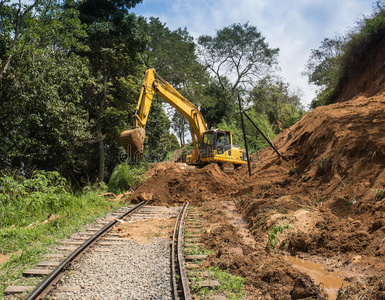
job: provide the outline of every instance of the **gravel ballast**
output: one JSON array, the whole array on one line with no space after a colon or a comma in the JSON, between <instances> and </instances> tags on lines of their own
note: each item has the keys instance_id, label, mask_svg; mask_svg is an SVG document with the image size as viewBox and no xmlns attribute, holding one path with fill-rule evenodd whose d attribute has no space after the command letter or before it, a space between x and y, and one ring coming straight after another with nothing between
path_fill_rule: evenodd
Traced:
<instances>
[{"instance_id":1,"label":"gravel ballast","mask_svg":"<svg viewBox=\"0 0 385 300\"><path fill-rule=\"evenodd\" d=\"M170 273L170 240L163 238L151 238L145 243L140 242L124 238L114 242L107 246L95 245L92 250L84 254L80 260L60 281L55 290L48 295L52 299L157 299L172 300L172 293ZM61 287L72 287L79 290L71 292L59 292ZM168 217L176 213L175 208L171 208ZM108 235L102 241L108 242ZM164 209L162 214L164 217Z\"/></svg>"}]
</instances>

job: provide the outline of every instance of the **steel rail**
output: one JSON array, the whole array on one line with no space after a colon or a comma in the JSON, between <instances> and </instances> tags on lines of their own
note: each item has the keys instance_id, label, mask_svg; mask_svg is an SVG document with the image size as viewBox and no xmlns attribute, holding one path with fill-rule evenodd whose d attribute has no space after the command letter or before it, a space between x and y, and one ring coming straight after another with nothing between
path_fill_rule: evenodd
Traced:
<instances>
[{"instance_id":1,"label":"steel rail","mask_svg":"<svg viewBox=\"0 0 385 300\"><path fill-rule=\"evenodd\" d=\"M187 201L182 207L181 211L179 213L176 221L174 227L171 250L171 273L172 281L171 279L172 287L173 299L177 300L179 299L177 289L176 273L175 256L176 251L177 235L180 222L181 218L182 215L186 205L187 205Z\"/></svg>"},{"instance_id":2,"label":"steel rail","mask_svg":"<svg viewBox=\"0 0 385 300\"><path fill-rule=\"evenodd\" d=\"M90 238L73 252L56 268L24 299L27 300L32 300L37 299L44 292L60 273L62 273L68 265L88 247L106 232L113 226L118 222L113 220ZM147 201L143 201L116 219L121 219L125 217L137 209L143 206Z\"/></svg>"},{"instance_id":3,"label":"steel rail","mask_svg":"<svg viewBox=\"0 0 385 300\"><path fill-rule=\"evenodd\" d=\"M188 281L184 264L183 253L182 254L183 233L183 227L186 214L189 203L187 202L182 212L182 216L179 224L178 235L178 239L177 243L178 245L177 250L177 254L179 269L181 280L182 285L182 289L184 300L192 300L191 296Z\"/></svg>"}]
</instances>

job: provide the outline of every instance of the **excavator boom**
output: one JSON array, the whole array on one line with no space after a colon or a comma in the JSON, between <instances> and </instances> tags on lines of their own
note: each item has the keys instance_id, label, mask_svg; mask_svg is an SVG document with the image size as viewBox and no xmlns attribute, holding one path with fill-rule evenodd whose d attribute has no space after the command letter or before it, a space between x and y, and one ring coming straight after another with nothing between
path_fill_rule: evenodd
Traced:
<instances>
[{"instance_id":1,"label":"excavator boom","mask_svg":"<svg viewBox=\"0 0 385 300\"><path fill-rule=\"evenodd\" d=\"M146 71L139 99L134 115L132 116L133 120L132 129L121 133L120 138L121 143L127 152L130 158L133 159L140 157L143 152L143 147L145 135L145 128L151 105L154 94L156 93L183 115L187 118L199 143L200 143L203 133L208 130L203 117L197 107L185 98L155 72L155 69L150 69Z\"/></svg>"},{"instance_id":2,"label":"excavator boom","mask_svg":"<svg viewBox=\"0 0 385 300\"><path fill-rule=\"evenodd\" d=\"M234 164L242 164L246 163L244 154L242 149L237 146L232 144L232 136L230 132L221 130L213 131L208 129L204 119L197 107L185 98L167 82L155 72L155 69L148 69L146 72L139 99L133 118L133 124L131 129L121 133L120 138L121 143L131 160L135 160L141 157L143 153L143 147L145 136L145 128L154 94L156 93L185 117L189 122L192 129L192 138L194 147L194 151L192 155L187 156L186 161L189 164L204 164L212 162L216 162L221 163L230 162ZM200 145L198 150L197 142Z\"/></svg>"}]
</instances>

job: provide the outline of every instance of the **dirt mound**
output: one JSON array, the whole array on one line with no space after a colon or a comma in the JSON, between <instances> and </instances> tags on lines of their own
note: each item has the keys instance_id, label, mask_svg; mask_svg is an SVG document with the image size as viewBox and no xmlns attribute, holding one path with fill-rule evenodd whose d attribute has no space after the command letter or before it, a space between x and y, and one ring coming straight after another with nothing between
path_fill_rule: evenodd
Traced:
<instances>
[{"instance_id":1,"label":"dirt mound","mask_svg":"<svg viewBox=\"0 0 385 300\"><path fill-rule=\"evenodd\" d=\"M323 209L323 214L327 212L338 218L344 218L351 217L369 228L370 223L374 221L372 217L368 219L367 215L372 214L381 219L385 218L383 200L385 193L381 193L385 188L385 137L384 133L385 123L385 98L383 94L369 99L362 98L318 108L306 115L300 122L278 135L274 141L276 146L286 159L278 158L274 151L268 148L261 151L255 156L252 165L252 177L248 179L246 167L239 170L239 176L246 182L234 195L242 198L242 206L247 217L252 221L262 217L261 213L275 207L276 212L289 211L295 211L301 208L305 208L309 211ZM243 197L250 194L253 197Z\"/></svg>"},{"instance_id":2,"label":"dirt mound","mask_svg":"<svg viewBox=\"0 0 385 300\"><path fill-rule=\"evenodd\" d=\"M245 166L239 167L234 175L227 175L214 163L200 169L173 163L157 164L145 175L149 178L128 199L133 203L146 200L155 205L173 206L188 201L194 206L202 207L208 212L206 218L210 226L202 242L214 252L209 258L210 263L247 278L249 293L263 299L297 299L309 297L323 299L324 295L321 288L277 254L281 251L295 255L307 256L343 274L345 281L351 282L354 288L344 289L345 295L356 295L371 286L371 296L382 295L385 275L385 119L385 93L369 98L361 97L345 102L318 108L310 112L299 122L276 137L273 142L285 158L279 158L272 148L263 149L253 156L251 178ZM255 244L243 241L240 234L224 212L226 208L220 204L222 200L235 202L250 228ZM339 299L349 299L342 295Z\"/></svg>"},{"instance_id":3,"label":"dirt mound","mask_svg":"<svg viewBox=\"0 0 385 300\"><path fill-rule=\"evenodd\" d=\"M223 195L233 192L235 188L236 181L223 172L217 164L210 164L201 169L189 167L184 164L179 164L168 163L164 164L156 164L146 175L149 179L141 185L131 196L128 201L134 203L146 200L151 204L156 205L179 205L187 201L194 205L201 205L204 201L218 198Z\"/></svg>"},{"instance_id":4,"label":"dirt mound","mask_svg":"<svg viewBox=\"0 0 385 300\"><path fill-rule=\"evenodd\" d=\"M383 259L385 254L385 125L385 93L369 98L362 97L349 101L318 108L310 112L299 122L276 137L273 142L286 159L278 158L274 151L268 148L258 152L253 158L252 167L252 175L249 179L246 167L240 168L237 173L243 183L233 195L239 202L239 206L248 222L257 241L265 244L273 227L290 225L280 237L279 247L294 254L302 252L344 262L342 268L348 270L355 269L358 275L348 275L349 280L361 285L370 279L374 289L381 286L381 278L385 276ZM365 271L371 265L371 274ZM359 256L359 261L352 260Z\"/></svg>"},{"instance_id":5,"label":"dirt mound","mask_svg":"<svg viewBox=\"0 0 385 300\"><path fill-rule=\"evenodd\" d=\"M254 182L258 181L258 186L268 190L269 185L276 184L282 187L292 187L295 181L297 187L303 188L316 187L321 188L323 195L327 195L343 189L343 194L349 193L356 199L373 199L373 194L367 190L383 189L385 184L385 136L383 132L385 125L385 94L367 99L363 98L318 108L310 112L300 121L295 125L284 131L275 138L274 143L287 160L279 159L272 149L266 149L258 153L252 164L253 175L250 179L246 177L247 168L240 169L240 174L248 184L243 189L252 189ZM297 188L298 192L303 193Z\"/></svg>"}]
</instances>

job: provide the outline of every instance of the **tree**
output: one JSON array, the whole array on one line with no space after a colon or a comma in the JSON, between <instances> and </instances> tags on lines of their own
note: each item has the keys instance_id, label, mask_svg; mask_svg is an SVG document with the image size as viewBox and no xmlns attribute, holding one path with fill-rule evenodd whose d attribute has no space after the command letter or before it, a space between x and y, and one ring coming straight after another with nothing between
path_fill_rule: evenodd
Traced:
<instances>
[{"instance_id":1,"label":"tree","mask_svg":"<svg viewBox=\"0 0 385 300\"><path fill-rule=\"evenodd\" d=\"M32 4L25 4L20 1L18 3L14 3L6 5L11 0L4 0L0 1L1 31L4 35L5 39L8 43L8 47L3 49L5 56L2 66L2 70L0 74L0 81L4 76L8 69L15 52L16 52L20 37L24 32L28 31L29 27L26 23L31 20L31 14L32 10L36 7L39 2L38 0L33 1Z\"/></svg>"},{"instance_id":2,"label":"tree","mask_svg":"<svg viewBox=\"0 0 385 300\"><path fill-rule=\"evenodd\" d=\"M116 99L113 94L112 91L118 80L125 80L129 75L138 74L141 69L138 62L138 54L144 51L146 44L146 39L139 35L138 25L136 15L128 13L128 9L134 6L141 1L137 0L117 0L113 1L105 0L88 0L80 2L78 8L82 23L87 25L87 32L88 36L84 41L89 47L90 51L81 53L90 60L90 67L93 77L93 82L89 86L89 93L86 97L90 116L94 122L95 137L98 144L98 155L99 159L98 168L98 177L99 181L103 181L105 176L106 158L106 149L116 152L117 147L119 146L117 141L107 146L105 142L106 136L106 125L110 126L113 125L105 120L114 121L121 124L121 121L117 117L116 104ZM130 98L124 100L129 101ZM111 112L112 116L108 116Z\"/></svg>"},{"instance_id":3,"label":"tree","mask_svg":"<svg viewBox=\"0 0 385 300\"><path fill-rule=\"evenodd\" d=\"M149 43L145 53L143 56L145 64L149 69L151 67L156 69L160 76L170 83L185 97L194 104L199 105L204 101L204 87L207 85L208 77L199 63L195 52L196 48L193 37L190 36L186 28L172 31L163 23L157 18L151 18L148 20L140 17L139 21L142 34L149 37ZM184 138L189 129L187 120L180 114L172 108L171 112L167 115L172 115L172 129L176 132L181 144L185 143ZM164 107L168 110L168 106Z\"/></svg>"},{"instance_id":4,"label":"tree","mask_svg":"<svg viewBox=\"0 0 385 300\"><path fill-rule=\"evenodd\" d=\"M169 132L167 132L168 136L166 138L166 149L169 151L174 151L180 148L180 145L177 138L174 134L172 134Z\"/></svg>"},{"instance_id":5,"label":"tree","mask_svg":"<svg viewBox=\"0 0 385 300\"><path fill-rule=\"evenodd\" d=\"M233 144L239 145L240 147L245 148L241 123L239 114L230 118L224 118L218 125L218 127L224 130L228 130L232 132L233 138ZM254 152L260 150L268 145L267 141L263 138L255 127L245 118L245 129L248 145L249 151ZM259 128L268 138L272 140L276 134L268 120L267 116L263 114L258 114L253 110L246 112L249 116Z\"/></svg>"},{"instance_id":6,"label":"tree","mask_svg":"<svg viewBox=\"0 0 385 300\"><path fill-rule=\"evenodd\" d=\"M328 105L337 99L347 81L356 75L355 74L365 72L359 67L368 65L368 62L362 62L373 54L370 52L381 43L385 34L385 0L377 1L370 16L365 16L360 20L357 21L357 26L349 31L345 36L337 36L333 39L325 38L321 43L320 49L313 49L306 66L306 72L303 74L308 76L309 82L314 84L319 87L316 98L311 102L311 109L321 105Z\"/></svg>"},{"instance_id":7,"label":"tree","mask_svg":"<svg viewBox=\"0 0 385 300\"><path fill-rule=\"evenodd\" d=\"M6 5L10 1L1 1L0 4L0 37L2 46L0 49L0 62L3 62L0 76L0 80L4 77L7 71L20 65L21 59L27 54L37 50L42 51L56 52L62 50L76 49L80 47L79 38L85 36L85 32L79 21L77 11L70 7L66 7L61 1L50 0L42 1L34 1L30 5L31 1L26 1L28 4L20 2ZM11 61L15 61L14 65Z\"/></svg>"},{"instance_id":8,"label":"tree","mask_svg":"<svg viewBox=\"0 0 385 300\"><path fill-rule=\"evenodd\" d=\"M172 124L171 126L172 128L176 133L179 139L180 144L181 146L185 145L185 137L187 133L188 133L190 128L187 120L183 115L176 111L174 112L172 119Z\"/></svg>"},{"instance_id":9,"label":"tree","mask_svg":"<svg viewBox=\"0 0 385 300\"><path fill-rule=\"evenodd\" d=\"M173 31L166 27L166 24L161 22L158 18L151 17L147 20L143 18L139 18L140 29L143 35L148 37L149 41L147 50L143 56L145 65L149 68L155 68L160 75L166 80L179 89L184 89L186 90L206 76L203 70L203 66L198 63L196 53L196 45L192 36L190 36L186 28L179 28Z\"/></svg>"},{"instance_id":10,"label":"tree","mask_svg":"<svg viewBox=\"0 0 385 300\"><path fill-rule=\"evenodd\" d=\"M154 97L151 107L151 112L150 110L151 117L148 118L146 126L145 154L150 161L161 161L166 156L167 148L165 144L163 139L168 133L170 126L170 121L164 113L162 106L162 101L160 101L159 97Z\"/></svg>"},{"instance_id":11,"label":"tree","mask_svg":"<svg viewBox=\"0 0 385 300\"><path fill-rule=\"evenodd\" d=\"M0 137L2 141L0 148L0 167L9 166L22 169L24 174L29 175L34 169L57 170L68 178L74 179L74 174L78 167L78 159L79 148L89 139L88 126L85 116L85 112L80 105L82 88L89 74L85 60L70 52L71 48L79 47L78 38L86 35L77 17L76 11L55 1L42 1L33 8L33 16L29 13L24 16L23 27L23 33L19 38L1 82L0 96L1 100L0 105ZM8 43L6 49L12 49L13 40L7 39ZM6 31L4 22L2 18L1 25L2 31ZM8 22L17 22L17 19L8 19ZM3 1L1 9L5 8Z\"/></svg>"},{"instance_id":12,"label":"tree","mask_svg":"<svg viewBox=\"0 0 385 300\"><path fill-rule=\"evenodd\" d=\"M264 148L269 145L264 138L253 125L249 120L245 119L245 128L246 134L248 141L248 145L250 152L254 152ZM278 134L274 131L274 128L269 121L267 115L258 113L252 110L247 112L248 115L258 127L264 134L268 138L271 140Z\"/></svg>"},{"instance_id":13,"label":"tree","mask_svg":"<svg viewBox=\"0 0 385 300\"><path fill-rule=\"evenodd\" d=\"M340 73L340 59L343 52L343 46L345 42L345 38L336 36L334 39L325 38L321 43L320 49L312 49L309 59L306 66L306 71L302 74L308 76L308 82L319 87L316 99L312 100L311 107L314 108L317 106L330 103L330 98L335 85L338 80Z\"/></svg>"},{"instance_id":14,"label":"tree","mask_svg":"<svg viewBox=\"0 0 385 300\"><path fill-rule=\"evenodd\" d=\"M219 83L216 78L212 78L209 83L209 84L204 87L203 94L205 96L200 99L200 110L205 119L208 128L210 129L216 126L225 118L230 118L232 113L237 110L236 98L230 94L229 89L223 89ZM229 84L225 83L226 87Z\"/></svg>"},{"instance_id":15,"label":"tree","mask_svg":"<svg viewBox=\"0 0 385 300\"><path fill-rule=\"evenodd\" d=\"M203 35L198 38L199 47L198 52L203 65L215 76L224 90L226 88L224 77L230 78L231 82L230 91L232 95L236 94L236 90L239 86L245 89L250 86L253 86L255 81L268 73L277 62L277 56L280 49L271 49L265 39L255 26L244 24L233 24L218 31L215 37Z\"/></svg>"},{"instance_id":16,"label":"tree","mask_svg":"<svg viewBox=\"0 0 385 300\"><path fill-rule=\"evenodd\" d=\"M255 111L259 114L266 114L270 124L275 127L275 132L277 133L288 126L290 126L300 119L303 114L303 108L300 102L300 97L299 92L295 93L289 90L289 84L285 83L281 80L273 77L268 76L259 81L257 85L250 91L248 100L252 104ZM293 112L293 116L287 116L287 114L292 111ZM289 120L293 120L294 123L290 124ZM297 119L295 116L301 116ZM284 117L285 120L281 119Z\"/></svg>"},{"instance_id":17,"label":"tree","mask_svg":"<svg viewBox=\"0 0 385 300\"><path fill-rule=\"evenodd\" d=\"M338 63L338 58L342 52L342 46L345 40L341 37L335 37L334 39L330 39L326 38L321 42L321 46L317 49L312 49L311 54L307 63L306 67L307 71L303 74L308 76L309 82L321 88L324 88L329 85L335 83L338 75L336 71L336 67Z\"/></svg>"}]
</instances>

